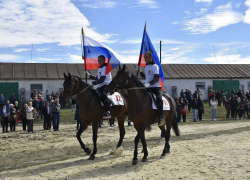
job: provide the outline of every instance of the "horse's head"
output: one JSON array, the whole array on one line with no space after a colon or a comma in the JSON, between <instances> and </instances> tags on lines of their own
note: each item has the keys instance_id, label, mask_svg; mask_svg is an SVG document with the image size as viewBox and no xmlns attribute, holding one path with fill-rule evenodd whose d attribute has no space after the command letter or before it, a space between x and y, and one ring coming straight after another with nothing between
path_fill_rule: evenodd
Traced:
<instances>
[{"instance_id":1,"label":"horse's head","mask_svg":"<svg viewBox=\"0 0 250 180\"><path fill-rule=\"evenodd\" d=\"M110 93L113 92L116 88L120 88L122 89L125 85L128 79L129 75L129 74L126 70L125 72L126 67L124 64L122 69L119 65L119 69L116 75L112 80L108 86L106 87L105 91L106 93Z\"/></svg>"},{"instance_id":2,"label":"horse's head","mask_svg":"<svg viewBox=\"0 0 250 180\"><path fill-rule=\"evenodd\" d=\"M78 83L76 79L77 78L72 77L70 73L68 73L68 77L64 72L64 78L65 80L63 84L64 89L63 93L62 104L64 104L64 105L68 103L71 97L75 94L76 94L77 84Z\"/></svg>"}]
</instances>

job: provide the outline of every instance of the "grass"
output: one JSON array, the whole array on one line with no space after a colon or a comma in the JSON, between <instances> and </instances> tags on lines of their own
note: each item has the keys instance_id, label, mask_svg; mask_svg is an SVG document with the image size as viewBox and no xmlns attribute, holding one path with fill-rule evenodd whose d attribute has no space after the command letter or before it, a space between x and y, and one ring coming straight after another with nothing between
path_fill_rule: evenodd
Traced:
<instances>
[{"instance_id":1,"label":"grass","mask_svg":"<svg viewBox=\"0 0 250 180\"><path fill-rule=\"evenodd\" d=\"M74 120L75 112L74 110L73 113L71 109L62 109L60 115L60 123L65 124L75 124L76 122L76 120ZM204 102L204 109L203 120L211 120L211 109L208 103L209 102ZM220 120L225 119L226 115L226 109L225 109L222 104L221 108L220 106L216 107L218 108L216 114L216 119ZM192 122L193 120L193 115L192 108L190 112L187 112L187 122ZM35 122L39 123L43 123L40 121L35 121Z\"/></svg>"}]
</instances>

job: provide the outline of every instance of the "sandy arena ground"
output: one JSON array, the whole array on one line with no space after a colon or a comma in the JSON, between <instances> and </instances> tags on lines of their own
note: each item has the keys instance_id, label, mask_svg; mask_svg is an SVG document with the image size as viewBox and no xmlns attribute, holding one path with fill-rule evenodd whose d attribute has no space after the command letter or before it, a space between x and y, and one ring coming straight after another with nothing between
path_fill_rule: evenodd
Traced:
<instances>
[{"instance_id":1,"label":"sandy arena ground","mask_svg":"<svg viewBox=\"0 0 250 180\"><path fill-rule=\"evenodd\" d=\"M122 156L113 155L109 155L111 150L116 146L118 139L118 127L111 128L106 125L99 130L98 147L98 153L94 161L87 160L88 158L80 147L75 136L76 132L75 125L60 125L60 131L56 132L50 131L43 131L41 125L36 125L34 129L35 133L31 134L21 131L21 126L17 127L18 132L4 134L0 133L0 179L73 179L110 179L108 180L124 179L196 179L200 180L205 179L209 180L222 179L233 179L237 180L250 179L250 122L230 122L224 123L218 122L197 124L191 123L179 126L181 133L181 137L176 137L172 131L172 136L170 142L172 152L163 159L159 159L165 142L159 138L160 132L157 126L153 126L152 132L146 132L146 136L149 153L148 162L140 162L135 166L131 165L133 155L135 131L133 127L126 127L126 133L123 145L124 151ZM92 130L90 128L82 134L83 141L92 149ZM142 148L140 143L139 152ZM140 160L143 155L139 154Z\"/></svg>"}]
</instances>

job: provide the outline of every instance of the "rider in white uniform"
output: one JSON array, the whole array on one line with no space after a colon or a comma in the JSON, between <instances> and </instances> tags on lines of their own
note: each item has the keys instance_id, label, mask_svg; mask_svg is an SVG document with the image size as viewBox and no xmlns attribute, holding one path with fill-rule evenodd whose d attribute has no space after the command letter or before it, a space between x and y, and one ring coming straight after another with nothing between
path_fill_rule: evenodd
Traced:
<instances>
[{"instance_id":1,"label":"rider in white uniform","mask_svg":"<svg viewBox=\"0 0 250 180\"><path fill-rule=\"evenodd\" d=\"M144 56L146 62L145 73L141 72L140 71L140 75L145 79L145 87L154 94L156 95L158 112L159 116L159 121L158 125L160 126L164 125L165 122L163 118L162 119L163 107L162 97L161 86L159 80L159 68L158 66L152 58L152 53L150 52L146 52Z\"/></svg>"},{"instance_id":2,"label":"rider in white uniform","mask_svg":"<svg viewBox=\"0 0 250 180\"><path fill-rule=\"evenodd\" d=\"M99 97L100 96L103 103L104 104L105 112L103 116L103 119L107 119L111 118L110 112L109 110L109 106L110 102L104 90L107 86L112 80L112 76L110 71L106 76L106 68L105 57L102 55L101 54L98 58L99 68L96 77L91 75L86 71L86 73L91 79L96 80L92 82L94 90L95 89L97 89L98 93Z\"/></svg>"}]
</instances>

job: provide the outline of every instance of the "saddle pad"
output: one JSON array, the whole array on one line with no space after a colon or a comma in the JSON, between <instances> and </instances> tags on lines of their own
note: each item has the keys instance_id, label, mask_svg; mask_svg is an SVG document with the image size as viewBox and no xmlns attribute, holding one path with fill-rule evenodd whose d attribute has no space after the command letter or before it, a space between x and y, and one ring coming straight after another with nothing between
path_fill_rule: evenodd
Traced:
<instances>
[{"instance_id":1,"label":"saddle pad","mask_svg":"<svg viewBox=\"0 0 250 180\"><path fill-rule=\"evenodd\" d=\"M108 95L109 100L112 102L110 106L120 106L118 105L124 106L124 101L122 97L118 92L114 92L112 95ZM103 106L104 106L102 102L101 104Z\"/></svg>"},{"instance_id":2,"label":"saddle pad","mask_svg":"<svg viewBox=\"0 0 250 180\"><path fill-rule=\"evenodd\" d=\"M162 96L163 106L163 110L170 110L170 106L169 103L164 96ZM157 110L157 107L154 102L152 95L149 93L151 97L152 101L152 108Z\"/></svg>"}]
</instances>

